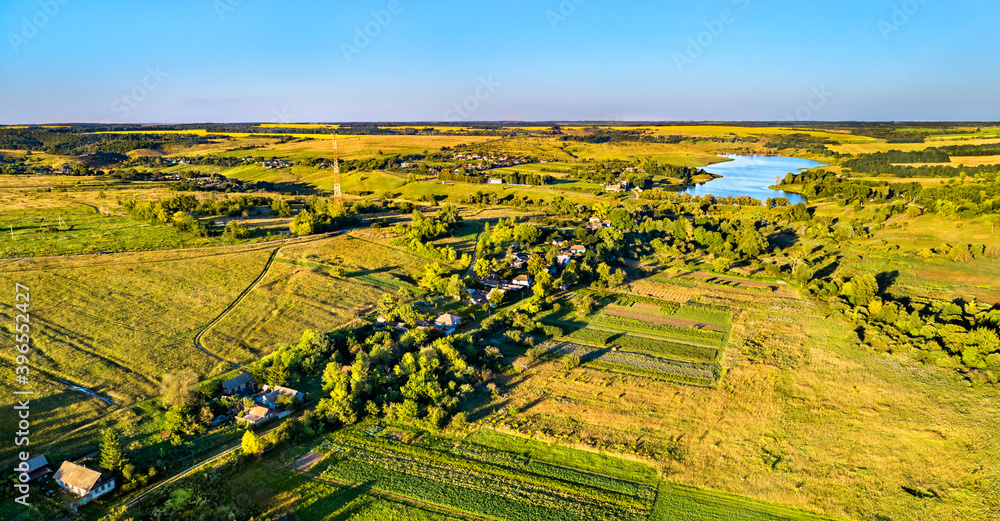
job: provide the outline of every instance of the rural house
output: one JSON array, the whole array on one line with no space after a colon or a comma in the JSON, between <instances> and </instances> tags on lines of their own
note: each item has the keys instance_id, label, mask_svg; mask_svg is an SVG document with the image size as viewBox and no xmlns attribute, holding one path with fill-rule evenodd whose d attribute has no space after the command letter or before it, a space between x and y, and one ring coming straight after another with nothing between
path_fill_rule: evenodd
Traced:
<instances>
[{"instance_id":1,"label":"rural house","mask_svg":"<svg viewBox=\"0 0 1000 521\"><path fill-rule=\"evenodd\" d=\"M530 287L532 283L532 278L528 275L519 275L513 279L513 284L518 286L525 287Z\"/></svg>"},{"instance_id":2,"label":"rural house","mask_svg":"<svg viewBox=\"0 0 1000 521\"><path fill-rule=\"evenodd\" d=\"M449 314L443 314L436 319L435 323L436 327L447 335L452 335L462 322L461 317Z\"/></svg>"},{"instance_id":3,"label":"rural house","mask_svg":"<svg viewBox=\"0 0 1000 521\"><path fill-rule=\"evenodd\" d=\"M73 503L73 507L85 504L109 492L115 488L115 477L95 471L65 460L54 474L53 479L64 489L78 496L81 500Z\"/></svg>"},{"instance_id":4,"label":"rural house","mask_svg":"<svg viewBox=\"0 0 1000 521\"><path fill-rule=\"evenodd\" d=\"M38 455L26 461L28 469L26 473L28 476L28 481L34 481L52 472L52 470L45 456L43 455Z\"/></svg>"},{"instance_id":5,"label":"rural house","mask_svg":"<svg viewBox=\"0 0 1000 521\"><path fill-rule=\"evenodd\" d=\"M570 248L570 253L574 255L582 255L586 253L587 252L587 248L585 246L581 245L575 245Z\"/></svg>"},{"instance_id":6,"label":"rural house","mask_svg":"<svg viewBox=\"0 0 1000 521\"><path fill-rule=\"evenodd\" d=\"M247 373L242 373L242 374L226 381L222 383L222 392L226 395L240 394L252 391L254 387L254 381L252 376Z\"/></svg>"},{"instance_id":7,"label":"rural house","mask_svg":"<svg viewBox=\"0 0 1000 521\"><path fill-rule=\"evenodd\" d=\"M262 392L254 396L254 401L259 404L270 409L275 409L279 407L278 398L281 396L285 396L293 402L301 402L304 397L303 393L290 388L279 386L270 387L265 385Z\"/></svg>"},{"instance_id":8,"label":"rural house","mask_svg":"<svg viewBox=\"0 0 1000 521\"><path fill-rule=\"evenodd\" d=\"M241 419L244 422L250 425L255 426L269 420L273 415L271 410L262 406L257 406L250 409Z\"/></svg>"}]
</instances>

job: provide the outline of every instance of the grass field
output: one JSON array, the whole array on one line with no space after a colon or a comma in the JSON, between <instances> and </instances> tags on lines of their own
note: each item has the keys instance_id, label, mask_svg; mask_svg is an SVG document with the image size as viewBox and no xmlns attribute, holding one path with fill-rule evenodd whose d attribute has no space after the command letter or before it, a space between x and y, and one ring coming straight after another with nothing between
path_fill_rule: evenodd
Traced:
<instances>
[{"instance_id":1,"label":"grass field","mask_svg":"<svg viewBox=\"0 0 1000 521\"><path fill-rule=\"evenodd\" d=\"M567 372L558 361L541 361L508 378L503 401L479 408L471 417L537 439L643 458L655 464L669 481L846 519L941 520L990 520L1000 504L986 491L1000 484L1000 472L981 465L1000 456L1000 443L993 432L1000 421L997 390L972 387L948 370L921 367L904 356L877 355L855 345L849 325L802 300L723 287L687 288L703 302L729 305L735 310L730 342L720 361L724 372L717 388L701 388L584 366ZM708 509L682 498L669 503L713 519L773 519L766 510L756 514L752 507ZM756 341L771 352L767 363L749 363L747 356ZM941 500L918 499L902 488L937 491ZM500 411L514 405L518 415L508 418Z\"/></svg>"},{"instance_id":2,"label":"grass field","mask_svg":"<svg viewBox=\"0 0 1000 521\"><path fill-rule=\"evenodd\" d=\"M371 308L385 292L396 296L402 288L416 293L415 285L427 260L402 251L343 235L337 237L284 246L259 285L230 313L206 333L203 342L206 347L232 360L247 362L268 354L282 345L296 341L306 329L331 331L353 320ZM336 278L327 267L338 267L344 270L345 278ZM260 275L262 264L252 275Z\"/></svg>"}]
</instances>

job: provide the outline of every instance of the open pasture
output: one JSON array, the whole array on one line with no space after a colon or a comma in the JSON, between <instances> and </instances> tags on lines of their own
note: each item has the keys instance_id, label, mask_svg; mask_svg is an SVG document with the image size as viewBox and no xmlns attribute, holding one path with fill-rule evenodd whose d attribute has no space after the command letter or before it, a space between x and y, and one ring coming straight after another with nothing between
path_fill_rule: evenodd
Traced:
<instances>
[{"instance_id":1,"label":"open pasture","mask_svg":"<svg viewBox=\"0 0 1000 521\"><path fill-rule=\"evenodd\" d=\"M373 308L384 293L398 295L401 290L417 293L416 283L427 260L402 250L346 235L303 241L282 247L262 280L234 309L208 331L202 340L206 348L235 361L247 362L268 354L284 344L296 342L304 330L331 331L352 321ZM334 267L342 269L345 275L340 279L331 271ZM264 267L262 263L252 276L258 276Z\"/></svg>"}]
</instances>

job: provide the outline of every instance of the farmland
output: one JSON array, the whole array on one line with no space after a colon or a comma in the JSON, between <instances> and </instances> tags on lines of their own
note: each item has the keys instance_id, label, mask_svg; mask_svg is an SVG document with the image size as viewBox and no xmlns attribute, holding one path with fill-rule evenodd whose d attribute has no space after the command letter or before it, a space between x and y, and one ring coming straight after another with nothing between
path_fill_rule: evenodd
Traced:
<instances>
[{"instance_id":1,"label":"farmland","mask_svg":"<svg viewBox=\"0 0 1000 521\"><path fill-rule=\"evenodd\" d=\"M671 166L704 166L725 153L776 153L771 141L796 134L841 143L794 153L841 163L830 151L904 149L995 141L993 132L946 133L946 129L909 129L927 134L925 143L893 143L841 129L673 125L587 127L526 125L487 135L476 128L444 125L429 132L341 136L341 160L373 163L341 173L347 206L334 202L329 136L305 131L336 126L309 125L287 135L196 129L175 131L204 141L148 143L127 153L115 176L92 169L85 175L66 174L92 157L4 151L4 156L64 173L1 175L0 284L32 287L32 380L38 412L32 441L54 459L80 458L98 449L103 427L117 430L135 466L167 473L239 440L244 431L210 393L241 364L262 384L293 386L315 398L256 454L239 456L164 488L142 507L176 505L211 482L211 502L234 506L235 518L295 516L300 519L560 519L810 521L821 519L919 521L927 519L990 521L1000 476L984 462L1000 458L995 431L1000 419L989 337L1000 275L992 249L999 246L988 196L944 216L946 204L894 211L874 197L890 190L876 173L859 176L834 164L842 182L869 181L873 194L856 205L840 192L802 208L697 200L670 193L647 199L644 192L608 193L589 175L621 159L614 174L637 173L652 159ZM141 219L126 210L125 199L156 204L175 197L224 202L246 196L273 198L220 215L197 215L206 233L185 231L179 217ZM527 157L537 162L480 171L481 175L552 175L551 185L490 184L439 179L429 168L465 168L459 153ZM191 370L205 392L186 405L168 405L163 377ZM988 172L969 179L892 178L892 182L949 190L991 190ZM183 178L220 176L264 185L199 191ZM165 430L168 414L186 408L200 423L187 434ZM433 323L445 312L462 322L448 337ZM135 487L84 514L92 517L141 488ZM316 229L289 236L305 218L315 218ZM250 229L241 237L221 231L231 222ZM509 292L486 302L489 282ZM869 301L859 300L857 289L868 275ZM12 317L5 307L0 328L11 334ZM260 159L272 157L296 163L278 168ZM5 371L16 362L9 350L0 356ZM310 450L316 466L293 464ZM528 288L513 288L506 282L528 276ZM155 127L129 136L160 137ZM979 156L972 162L989 167L993 156ZM652 187L678 179L659 175Z\"/></svg>"}]
</instances>

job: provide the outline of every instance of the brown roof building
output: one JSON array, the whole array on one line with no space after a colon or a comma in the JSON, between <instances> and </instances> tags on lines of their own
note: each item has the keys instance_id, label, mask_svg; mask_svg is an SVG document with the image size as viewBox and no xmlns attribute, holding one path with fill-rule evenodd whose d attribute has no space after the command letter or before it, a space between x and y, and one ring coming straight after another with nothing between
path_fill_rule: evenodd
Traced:
<instances>
[{"instance_id":1,"label":"brown roof building","mask_svg":"<svg viewBox=\"0 0 1000 521\"><path fill-rule=\"evenodd\" d=\"M68 461L64 461L56 472L53 477L61 487L75 494L83 500L74 504L80 505L88 502L109 492L115 488L115 477L95 471Z\"/></svg>"}]
</instances>

